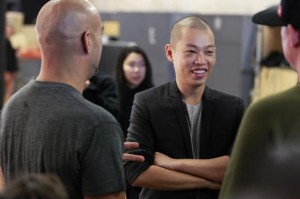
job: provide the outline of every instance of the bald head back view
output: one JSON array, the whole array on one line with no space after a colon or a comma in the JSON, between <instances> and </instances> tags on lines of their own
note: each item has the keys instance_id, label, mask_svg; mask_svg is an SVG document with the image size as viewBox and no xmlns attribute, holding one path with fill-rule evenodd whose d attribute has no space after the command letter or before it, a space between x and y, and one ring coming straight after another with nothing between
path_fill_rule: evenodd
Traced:
<instances>
[{"instance_id":1,"label":"bald head back view","mask_svg":"<svg viewBox=\"0 0 300 199\"><path fill-rule=\"evenodd\" d=\"M102 49L102 43L101 39L102 29L102 24L98 10L87 0L51 0L43 6L38 15L36 23L36 32L42 55L42 59L41 70L37 80L42 81L59 82L68 84L74 87L81 92L83 89L85 80L89 79L97 70L101 55Z\"/></svg>"},{"instance_id":2,"label":"bald head back view","mask_svg":"<svg viewBox=\"0 0 300 199\"><path fill-rule=\"evenodd\" d=\"M185 28L194 28L203 30L207 30L211 32L212 32L211 29L205 20L199 17L195 16L188 16L190 17L186 17L180 20L175 23L171 30L170 44L173 45L175 45L178 40L181 39L182 35L182 29Z\"/></svg>"}]
</instances>

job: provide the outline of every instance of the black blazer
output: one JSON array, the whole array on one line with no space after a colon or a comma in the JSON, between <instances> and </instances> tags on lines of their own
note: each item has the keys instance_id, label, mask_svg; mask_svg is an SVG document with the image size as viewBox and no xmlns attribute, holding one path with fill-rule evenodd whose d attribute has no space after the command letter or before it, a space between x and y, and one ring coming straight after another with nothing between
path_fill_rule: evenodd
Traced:
<instances>
[{"instance_id":1,"label":"black blazer","mask_svg":"<svg viewBox=\"0 0 300 199\"><path fill-rule=\"evenodd\" d=\"M140 148L136 150L131 150L130 153L143 155L145 158L145 163L129 162L125 162L125 171L127 180L131 183L144 171L152 164L154 152L158 151L167 155L173 158L193 158L186 106L182 101L179 90L175 82L171 82L136 94L131 114L127 140L140 143ZM229 155L244 111L244 105L241 99L206 87L204 93L202 104L203 102L200 142L200 159L213 158L225 155ZM211 199L217 199L218 191L204 189L191 191L162 191L147 189L142 189L140 198L150 199L183 199L196 198L196 192L200 193L200 199L208 198Z\"/></svg>"}]
</instances>

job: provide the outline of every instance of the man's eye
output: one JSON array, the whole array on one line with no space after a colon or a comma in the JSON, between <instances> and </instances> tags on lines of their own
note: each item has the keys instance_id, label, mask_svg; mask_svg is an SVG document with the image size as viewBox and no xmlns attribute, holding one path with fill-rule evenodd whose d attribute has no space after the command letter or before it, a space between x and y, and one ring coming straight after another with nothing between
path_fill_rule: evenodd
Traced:
<instances>
[{"instance_id":1,"label":"man's eye","mask_svg":"<svg viewBox=\"0 0 300 199\"><path fill-rule=\"evenodd\" d=\"M210 55L214 55L216 53L213 51L206 51L206 54Z\"/></svg>"},{"instance_id":2,"label":"man's eye","mask_svg":"<svg viewBox=\"0 0 300 199\"><path fill-rule=\"evenodd\" d=\"M194 50L187 50L186 52L190 54L193 54L197 52Z\"/></svg>"}]
</instances>

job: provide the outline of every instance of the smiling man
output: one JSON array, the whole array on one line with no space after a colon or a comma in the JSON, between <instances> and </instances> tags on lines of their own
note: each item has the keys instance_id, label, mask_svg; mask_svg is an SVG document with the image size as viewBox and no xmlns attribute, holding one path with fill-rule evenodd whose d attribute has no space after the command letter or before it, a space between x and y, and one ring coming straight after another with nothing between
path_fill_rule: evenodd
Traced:
<instances>
[{"instance_id":1,"label":"smiling man","mask_svg":"<svg viewBox=\"0 0 300 199\"><path fill-rule=\"evenodd\" d=\"M213 32L207 23L198 16L190 16L177 21L171 31L170 43L165 48L167 59L173 63L176 75L175 80L165 84L137 94L135 98L130 120L127 141L134 141L140 143L140 148L127 151L132 154L145 156L145 162L128 161L125 165L126 178L133 186L142 187L140 199L216 199L218 194L229 159L229 155L244 111L244 105L241 99L212 89L206 86L206 82L213 70L216 59L216 50Z\"/></svg>"}]
</instances>

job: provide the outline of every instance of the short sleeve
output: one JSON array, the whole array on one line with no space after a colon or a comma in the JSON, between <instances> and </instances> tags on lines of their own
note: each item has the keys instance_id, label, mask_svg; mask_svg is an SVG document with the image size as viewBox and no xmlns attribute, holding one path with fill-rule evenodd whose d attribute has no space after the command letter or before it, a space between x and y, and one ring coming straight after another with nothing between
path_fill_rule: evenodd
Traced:
<instances>
[{"instance_id":1,"label":"short sleeve","mask_svg":"<svg viewBox=\"0 0 300 199\"><path fill-rule=\"evenodd\" d=\"M100 195L107 194L115 192L124 191L126 188L124 177L124 172L122 158L124 147L123 140L124 142L123 134L121 128L115 122L111 122L96 126L92 131L94 131L92 138L83 141L82 145L83 153L81 157L81 161L80 165L82 176L82 185L83 195L88 196Z\"/></svg>"}]
</instances>

